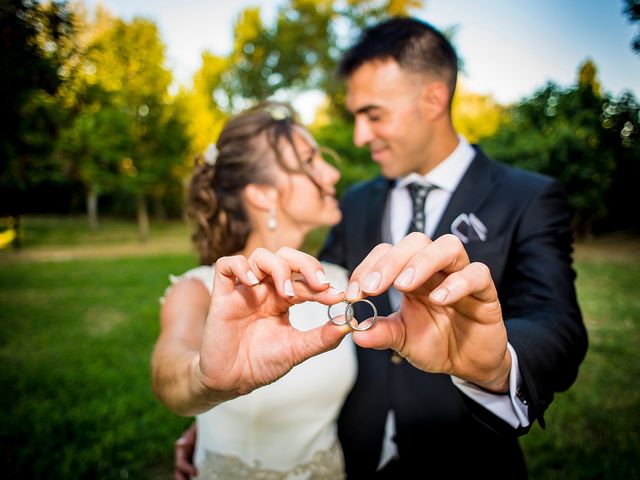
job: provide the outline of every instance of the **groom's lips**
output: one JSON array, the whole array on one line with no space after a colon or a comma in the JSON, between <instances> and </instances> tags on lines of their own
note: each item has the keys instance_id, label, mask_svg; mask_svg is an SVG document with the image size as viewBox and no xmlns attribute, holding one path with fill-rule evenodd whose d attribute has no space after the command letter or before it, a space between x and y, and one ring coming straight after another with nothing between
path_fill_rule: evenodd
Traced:
<instances>
[{"instance_id":1,"label":"groom's lips","mask_svg":"<svg viewBox=\"0 0 640 480\"><path fill-rule=\"evenodd\" d=\"M386 153L389 151L389 147L381 147L377 148L370 148L370 150L371 156L374 161L379 162L383 161Z\"/></svg>"}]
</instances>

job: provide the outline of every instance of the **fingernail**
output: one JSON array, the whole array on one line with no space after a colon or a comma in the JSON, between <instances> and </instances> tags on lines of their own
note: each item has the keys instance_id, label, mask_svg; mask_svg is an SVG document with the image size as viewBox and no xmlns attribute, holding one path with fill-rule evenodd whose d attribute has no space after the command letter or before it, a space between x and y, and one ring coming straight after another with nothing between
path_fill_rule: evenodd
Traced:
<instances>
[{"instance_id":1,"label":"fingernail","mask_svg":"<svg viewBox=\"0 0 640 480\"><path fill-rule=\"evenodd\" d=\"M289 279L284 282L284 291L287 296L293 297L295 294L292 284L291 279L290 281Z\"/></svg>"},{"instance_id":2,"label":"fingernail","mask_svg":"<svg viewBox=\"0 0 640 480\"><path fill-rule=\"evenodd\" d=\"M248 271L247 274L247 278L251 284L252 283L254 285L258 284L260 282L252 271Z\"/></svg>"},{"instance_id":3,"label":"fingernail","mask_svg":"<svg viewBox=\"0 0 640 480\"><path fill-rule=\"evenodd\" d=\"M447 292L446 289L442 288L438 288L431 293L431 297L435 300L439 302L444 302L447 296Z\"/></svg>"},{"instance_id":4,"label":"fingernail","mask_svg":"<svg viewBox=\"0 0 640 480\"><path fill-rule=\"evenodd\" d=\"M363 279L362 284L363 290L368 291L372 291L376 289L380 284L381 278L381 274L378 272L371 272Z\"/></svg>"},{"instance_id":5,"label":"fingernail","mask_svg":"<svg viewBox=\"0 0 640 480\"><path fill-rule=\"evenodd\" d=\"M329 293L332 295L339 295L344 293L344 290L333 288L335 287L330 287L329 289Z\"/></svg>"},{"instance_id":6,"label":"fingernail","mask_svg":"<svg viewBox=\"0 0 640 480\"><path fill-rule=\"evenodd\" d=\"M353 299L357 298L358 295L360 290L358 282L354 282L350 283L347 289L346 296L347 299Z\"/></svg>"},{"instance_id":7,"label":"fingernail","mask_svg":"<svg viewBox=\"0 0 640 480\"><path fill-rule=\"evenodd\" d=\"M319 270L320 271L316 271L315 275L318 282L324 284L329 284L331 283L327 280L325 275L324 272Z\"/></svg>"},{"instance_id":8,"label":"fingernail","mask_svg":"<svg viewBox=\"0 0 640 480\"><path fill-rule=\"evenodd\" d=\"M409 267L400 274L395 283L399 286L404 287L408 286L410 284L413 279L414 273L414 269L410 267Z\"/></svg>"}]
</instances>

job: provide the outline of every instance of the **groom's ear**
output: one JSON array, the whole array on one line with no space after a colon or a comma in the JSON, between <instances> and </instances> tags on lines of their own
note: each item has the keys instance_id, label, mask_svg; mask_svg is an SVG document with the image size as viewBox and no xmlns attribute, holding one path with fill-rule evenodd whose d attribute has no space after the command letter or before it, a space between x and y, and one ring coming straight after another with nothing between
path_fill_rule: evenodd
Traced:
<instances>
[{"instance_id":1,"label":"groom's ear","mask_svg":"<svg viewBox=\"0 0 640 480\"><path fill-rule=\"evenodd\" d=\"M247 206L263 211L267 211L271 208L275 207L277 202L278 193L275 187L270 185L250 183L243 189L243 196Z\"/></svg>"},{"instance_id":2,"label":"groom's ear","mask_svg":"<svg viewBox=\"0 0 640 480\"><path fill-rule=\"evenodd\" d=\"M435 119L450 111L449 110L449 92L448 88L444 82L440 80L436 80L426 84L421 93L419 101L422 108L427 118Z\"/></svg>"}]
</instances>

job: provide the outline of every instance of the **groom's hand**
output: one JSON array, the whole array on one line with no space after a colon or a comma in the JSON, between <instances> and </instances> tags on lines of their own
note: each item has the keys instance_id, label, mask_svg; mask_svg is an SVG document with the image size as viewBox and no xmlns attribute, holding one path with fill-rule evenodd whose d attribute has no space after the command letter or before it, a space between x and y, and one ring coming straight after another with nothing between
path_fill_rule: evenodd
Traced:
<instances>
[{"instance_id":1,"label":"groom's hand","mask_svg":"<svg viewBox=\"0 0 640 480\"><path fill-rule=\"evenodd\" d=\"M432 242L427 236L413 232L396 245L381 244L374 249L353 272L345 298L352 301L370 295L379 295L392 286L404 294L400 310L378 322L373 329L353 333L354 341L362 347L381 349L392 348L416 367L429 372L447 373L469 381L493 392L507 392L511 358L507 346L507 335L495 286L488 267L481 263L471 263L462 243L454 235L445 235Z\"/></svg>"}]
</instances>

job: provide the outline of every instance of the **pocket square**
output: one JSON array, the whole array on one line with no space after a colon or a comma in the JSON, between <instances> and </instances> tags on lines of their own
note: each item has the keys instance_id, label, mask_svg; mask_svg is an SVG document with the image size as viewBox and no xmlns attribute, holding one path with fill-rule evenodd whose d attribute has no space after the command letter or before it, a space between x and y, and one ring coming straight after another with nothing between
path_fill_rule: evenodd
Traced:
<instances>
[{"instance_id":1,"label":"pocket square","mask_svg":"<svg viewBox=\"0 0 640 480\"><path fill-rule=\"evenodd\" d=\"M455 234L465 244L471 241L485 241L487 236L487 228L479 218L473 213L465 214L467 213L462 213L451 223L451 233Z\"/></svg>"}]
</instances>

